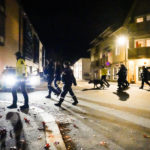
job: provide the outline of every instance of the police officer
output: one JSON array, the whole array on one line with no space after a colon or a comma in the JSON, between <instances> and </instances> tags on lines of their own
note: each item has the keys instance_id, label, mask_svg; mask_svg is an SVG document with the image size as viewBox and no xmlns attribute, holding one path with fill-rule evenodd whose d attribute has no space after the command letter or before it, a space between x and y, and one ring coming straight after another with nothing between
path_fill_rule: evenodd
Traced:
<instances>
[{"instance_id":1,"label":"police officer","mask_svg":"<svg viewBox=\"0 0 150 150\"><path fill-rule=\"evenodd\" d=\"M44 71L45 74L47 75L48 87L49 92L47 96L45 97L47 98L51 98L51 93L53 92L57 95L61 94L57 91L57 90L53 88L52 83L54 79L54 64L52 59L51 58L48 62L48 63Z\"/></svg>"},{"instance_id":2,"label":"police officer","mask_svg":"<svg viewBox=\"0 0 150 150\"><path fill-rule=\"evenodd\" d=\"M25 62L23 58L22 57L20 52L16 52L18 53L15 53L17 61L16 66L16 70L17 82L12 88L13 104L7 107L7 108L14 109L12 108L17 108L17 88L20 87L21 87L21 91L24 97L24 105L19 107L22 109L24 109L29 108L28 99L28 95L26 89L25 83L25 79L27 76L27 72Z\"/></svg>"},{"instance_id":3,"label":"police officer","mask_svg":"<svg viewBox=\"0 0 150 150\"><path fill-rule=\"evenodd\" d=\"M122 90L124 87L124 68L122 64L118 73L117 72L118 78L118 90Z\"/></svg>"},{"instance_id":4,"label":"police officer","mask_svg":"<svg viewBox=\"0 0 150 150\"><path fill-rule=\"evenodd\" d=\"M107 80L107 78L106 80L108 70L103 66L102 67L101 71L102 75L101 79L106 86L109 87L110 85Z\"/></svg>"},{"instance_id":5,"label":"police officer","mask_svg":"<svg viewBox=\"0 0 150 150\"><path fill-rule=\"evenodd\" d=\"M55 67L54 80L54 85L58 92L61 93L61 89L59 88L58 83L59 82L61 81L61 66L59 61L56 61L55 63Z\"/></svg>"},{"instance_id":6,"label":"police officer","mask_svg":"<svg viewBox=\"0 0 150 150\"><path fill-rule=\"evenodd\" d=\"M146 67L144 65L142 68L141 79L142 77L142 83L140 89L143 89L144 85L144 82L148 84L150 87L150 83L148 81L148 71Z\"/></svg>"},{"instance_id":7,"label":"police officer","mask_svg":"<svg viewBox=\"0 0 150 150\"><path fill-rule=\"evenodd\" d=\"M129 82L127 80L127 69L124 64L122 64L123 70L123 80L124 88L128 88L129 86Z\"/></svg>"},{"instance_id":8,"label":"police officer","mask_svg":"<svg viewBox=\"0 0 150 150\"><path fill-rule=\"evenodd\" d=\"M121 64L121 66L119 72L117 73L118 77L118 88L119 86L118 90L123 90L129 86L129 84L127 80L126 81L127 74L127 70L124 64Z\"/></svg>"},{"instance_id":9,"label":"police officer","mask_svg":"<svg viewBox=\"0 0 150 150\"><path fill-rule=\"evenodd\" d=\"M63 102L65 97L68 92L69 92L69 93L72 97L74 101L72 104L75 105L79 104L78 103L78 101L72 90L72 82L76 87L77 83L76 85L76 80L73 74L73 72L70 67L70 63L66 61L65 63L64 61L63 67L64 65L64 69L62 74L63 90L61 93L60 97L59 102L54 105L61 107L62 102Z\"/></svg>"}]
</instances>

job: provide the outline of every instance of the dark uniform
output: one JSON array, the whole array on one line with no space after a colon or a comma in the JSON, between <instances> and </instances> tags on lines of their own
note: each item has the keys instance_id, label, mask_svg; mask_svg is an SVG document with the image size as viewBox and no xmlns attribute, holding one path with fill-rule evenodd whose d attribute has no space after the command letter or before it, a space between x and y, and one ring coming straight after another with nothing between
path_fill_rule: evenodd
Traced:
<instances>
[{"instance_id":1,"label":"dark uniform","mask_svg":"<svg viewBox=\"0 0 150 150\"><path fill-rule=\"evenodd\" d=\"M122 64L118 73L117 72L118 78L118 85L119 89L118 87L119 90L127 88L129 85L128 81L126 79L127 75L127 71L126 67Z\"/></svg>"},{"instance_id":2,"label":"dark uniform","mask_svg":"<svg viewBox=\"0 0 150 150\"><path fill-rule=\"evenodd\" d=\"M56 62L55 68L54 79L54 85L58 92L61 93L61 89L59 88L58 83L59 82L61 81L61 67L59 63L60 62Z\"/></svg>"},{"instance_id":3,"label":"dark uniform","mask_svg":"<svg viewBox=\"0 0 150 150\"><path fill-rule=\"evenodd\" d=\"M127 69L123 64L123 81L124 87L128 88L127 87L129 86L129 82L127 80Z\"/></svg>"},{"instance_id":4,"label":"dark uniform","mask_svg":"<svg viewBox=\"0 0 150 150\"><path fill-rule=\"evenodd\" d=\"M56 104L55 105L60 107L62 103L64 100L64 98L68 92L69 92L69 93L72 97L74 101L72 104L75 105L77 105L78 101L72 90L72 82L76 87L77 83L76 85L76 80L73 74L73 71L71 70L68 62L64 63L64 70L62 74L63 90L61 93L59 102Z\"/></svg>"},{"instance_id":5,"label":"dark uniform","mask_svg":"<svg viewBox=\"0 0 150 150\"><path fill-rule=\"evenodd\" d=\"M148 84L150 87L150 83L148 81L148 72L147 67L146 69L144 65L142 68L143 70L141 74L142 81L142 85L141 85L140 89L143 89L144 85L144 82Z\"/></svg>"},{"instance_id":6,"label":"dark uniform","mask_svg":"<svg viewBox=\"0 0 150 150\"><path fill-rule=\"evenodd\" d=\"M51 93L53 92L57 95L59 95L59 92L53 88L52 83L54 79L54 66L53 61L50 61L48 65L46 67L44 71L44 72L47 76L48 88L49 92L47 97L46 95L46 98L51 98Z\"/></svg>"},{"instance_id":7,"label":"dark uniform","mask_svg":"<svg viewBox=\"0 0 150 150\"><path fill-rule=\"evenodd\" d=\"M13 104L7 107L8 108L17 108L17 91L18 87L21 87L21 91L24 97L24 105L20 107L22 109L29 108L28 102L29 100L28 101L28 96L25 85L25 79L27 75L26 67L24 59L21 57L21 53L19 52L17 52L16 55L17 59L16 68L16 73L17 81L16 83L12 88Z\"/></svg>"}]
</instances>

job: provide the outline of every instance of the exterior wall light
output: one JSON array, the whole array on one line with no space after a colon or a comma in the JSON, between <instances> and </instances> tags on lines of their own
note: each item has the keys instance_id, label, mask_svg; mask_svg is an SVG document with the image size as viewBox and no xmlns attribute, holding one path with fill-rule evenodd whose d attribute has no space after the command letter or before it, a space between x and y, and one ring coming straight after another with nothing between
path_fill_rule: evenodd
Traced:
<instances>
[{"instance_id":1,"label":"exterior wall light","mask_svg":"<svg viewBox=\"0 0 150 150\"><path fill-rule=\"evenodd\" d=\"M123 36L119 36L117 39L117 43L120 47L121 46L125 45L127 41L127 37Z\"/></svg>"}]
</instances>

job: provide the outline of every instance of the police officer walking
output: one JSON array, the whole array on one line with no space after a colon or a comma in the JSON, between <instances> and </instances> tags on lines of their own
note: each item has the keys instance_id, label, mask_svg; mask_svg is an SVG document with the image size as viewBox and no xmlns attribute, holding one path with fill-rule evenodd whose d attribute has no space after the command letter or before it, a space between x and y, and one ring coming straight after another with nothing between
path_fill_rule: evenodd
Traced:
<instances>
[{"instance_id":1,"label":"police officer walking","mask_svg":"<svg viewBox=\"0 0 150 150\"><path fill-rule=\"evenodd\" d=\"M121 64L121 66L119 72L117 73L118 77L118 88L119 86L118 90L123 90L129 86L129 84L127 80L126 81L127 74L127 70L124 64Z\"/></svg>"},{"instance_id":2,"label":"police officer walking","mask_svg":"<svg viewBox=\"0 0 150 150\"><path fill-rule=\"evenodd\" d=\"M19 107L22 109L23 109L29 108L28 100L29 102L28 95L26 89L25 83L25 79L27 76L27 72L25 62L23 58L22 57L20 52L16 52L18 53L15 53L17 61L16 66L16 70L17 82L12 88L13 104L7 107L7 108L14 109L12 108L17 108L17 91L18 87L21 87L21 91L24 97L24 105Z\"/></svg>"},{"instance_id":3,"label":"police officer walking","mask_svg":"<svg viewBox=\"0 0 150 150\"><path fill-rule=\"evenodd\" d=\"M53 88L52 83L54 79L54 64L52 60L50 58L50 62L49 60L48 63L44 71L45 74L47 75L48 87L49 92L47 96L45 97L47 98L51 98L51 93L53 92L57 95L61 94L56 90Z\"/></svg>"},{"instance_id":4,"label":"police officer walking","mask_svg":"<svg viewBox=\"0 0 150 150\"><path fill-rule=\"evenodd\" d=\"M106 78L107 76L107 72L108 72L106 68L103 66L102 67L101 71L102 75L101 79L104 84L108 87L110 86L110 85L107 80Z\"/></svg>"},{"instance_id":5,"label":"police officer walking","mask_svg":"<svg viewBox=\"0 0 150 150\"><path fill-rule=\"evenodd\" d=\"M123 70L123 78L124 82L123 80L124 86L126 88L130 87L129 86L129 82L127 80L127 69L124 64L122 64Z\"/></svg>"},{"instance_id":6,"label":"police officer walking","mask_svg":"<svg viewBox=\"0 0 150 150\"><path fill-rule=\"evenodd\" d=\"M63 102L65 97L68 92L69 92L69 93L72 97L74 101L72 104L73 105L77 105L78 103L78 101L72 90L72 82L76 87L77 83L76 85L76 80L73 74L73 72L70 67L70 63L68 62L64 62L63 67L64 65L64 69L62 74L63 90L61 93L60 97L59 102L54 105L57 106L61 107L62 102Z\"/></svg>"},{"instance_id":7,"label":"police officer walking","mask_svg":"<svg viewBox=\"0 0 150 150\"><path fill-rule=\"evenodd\" d=\"M61 93L61 89L59 88L58 83L59 82L61 81L61 66L59 61L56 61L55 63L55 67L54 80L54 85L58 92Z\"/></svg>"},{"instance_id":8,"label":"police officer walking","mask_svg":"<svg viewBox=\"0 0 150 150\"><path fill-rule=\"evenodd\" d=\"M146 67L144 65L142 68L141 79L142 77L142 83L140 89L143 89L144 85L144 82L148 84L150 87L150 83L148 81L148 71Z\"/></svg>"}]
</instances>

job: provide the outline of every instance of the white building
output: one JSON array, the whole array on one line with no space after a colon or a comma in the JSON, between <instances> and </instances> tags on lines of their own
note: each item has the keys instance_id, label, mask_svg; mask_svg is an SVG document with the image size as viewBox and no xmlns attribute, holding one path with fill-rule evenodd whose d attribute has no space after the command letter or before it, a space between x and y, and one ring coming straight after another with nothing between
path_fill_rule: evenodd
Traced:
<instances>
[{"instance_id":1,"label":"white building","mask_svg":"<svg viewBox=\"0 0 150 150\"><path fill-rule=\"evenodd\" d=\"M91 62L89 58L82 58L80 59L75 63L73 67L74 75L77 80L89 80L90 78L90 68Z\"/></svg>"}]
</instances>

